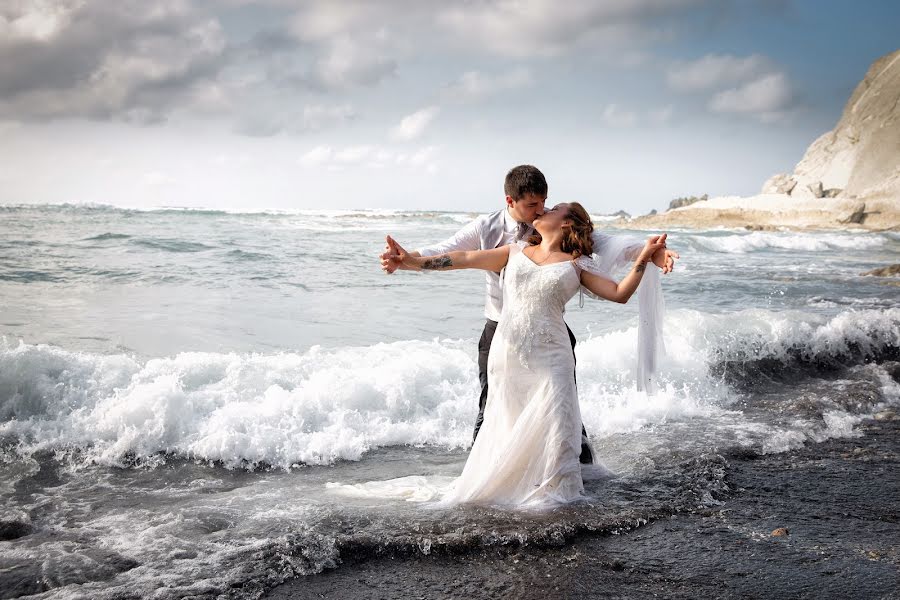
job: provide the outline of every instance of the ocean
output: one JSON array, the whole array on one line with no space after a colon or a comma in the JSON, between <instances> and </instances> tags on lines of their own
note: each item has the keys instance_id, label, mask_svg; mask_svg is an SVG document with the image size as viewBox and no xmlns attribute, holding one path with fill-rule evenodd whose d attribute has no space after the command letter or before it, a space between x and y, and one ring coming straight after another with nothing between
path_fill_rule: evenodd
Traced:
<instances>
[{"instance_id":1,"label":"ocean","mask_svg":"<svg viewBox=\"0 0 900 600\"><path fill-rule=\"evenodd\" d=\"M450 508L344 492L327 483L352 484L413 475L446 482L462 470L478 408L477 343L483 324L483 274L476 272L383 274L377 258L389 233L408 248L445 238L476 215L470 213L332 209L242 213L176 208L140 210L78 205L0 205L0 597L83 598L257 598L283 581L338 567L349 557L471 552L491 547L563 545L577 532L622 533L661 518L718 505L728 490L729 455L804 452L830 439L863 436L859 423L878 412L900 408L900 386L894 376L900 360L900 290L896 279L861 276L864 271L900 261L900 234L863 232L669 231L669 245L682 255L674 272L664 277L666 355L660 364L660 391L651 397L634 390L637 306L573 299L565 317L577 338L577 375L583 419L599 460L618 476L586 481L586 501L544 513L465 507ZM646 236L654 232L610 231L614 234Z\"/></svg>"}]
</instances>

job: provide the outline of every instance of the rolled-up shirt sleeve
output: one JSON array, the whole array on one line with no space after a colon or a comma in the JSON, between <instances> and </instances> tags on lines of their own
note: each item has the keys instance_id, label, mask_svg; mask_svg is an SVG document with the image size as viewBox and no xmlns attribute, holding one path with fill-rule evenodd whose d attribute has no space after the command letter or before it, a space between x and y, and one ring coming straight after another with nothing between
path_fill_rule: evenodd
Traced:
<instances>
[{"instance_id":1,"label":"rolled-up shirt sleeve","mask_svg":"<svg viewBox=\"0 0 900 600\"><path fill-rule=\"evenodd\" d=\"M462 228L449 238L439 243L416 249L420 256L433 256L455 251L469 251L481 249L481 229L485 218L481 217L472 221Z\"/></svg>"}]
</instances>

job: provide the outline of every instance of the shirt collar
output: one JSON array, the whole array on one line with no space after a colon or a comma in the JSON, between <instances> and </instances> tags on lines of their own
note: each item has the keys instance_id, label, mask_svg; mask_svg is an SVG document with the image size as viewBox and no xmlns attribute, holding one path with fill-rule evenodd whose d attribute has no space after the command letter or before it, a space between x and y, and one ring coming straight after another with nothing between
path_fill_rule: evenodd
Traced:
<instances>
[{"instance_id":1,"label":"shirt collar","mask_svg":"<svg viewBox=\"0 0 900 600\"><path fill-rule=\"evenodd\" d=\"M518 231L519 223L511 216L509 212L508 206L504 211L504 230L507 232L514 233Z\"/></svg>"}]
</instances>

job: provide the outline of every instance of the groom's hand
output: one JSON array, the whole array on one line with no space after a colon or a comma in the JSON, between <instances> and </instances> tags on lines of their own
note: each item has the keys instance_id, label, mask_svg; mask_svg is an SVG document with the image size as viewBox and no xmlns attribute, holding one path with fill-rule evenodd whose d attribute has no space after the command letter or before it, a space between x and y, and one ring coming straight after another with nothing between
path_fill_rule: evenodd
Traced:
<instances>
[{"instance_id":1,"label":"groom's hand","mask_svg":"<svg viewBox=\"0 0 900 600\"><path fill-rule=\"evenodd\" d=\"M387 236L385 250L380 256L382 270L387 274L391 274L398 270L414 270L403 264L402 254L406 252L389 236ZM406 254L409 256L418 256L418 253L415 252Z\"/></svg>"},{"instance_id":2,"label":"groom's hand","mask_svg":"<svg viewBox=\"0 0 900 600\"><path fill-rule=\"evenodd\" d=\"M380 256L382 270L387 274L392 274L398 269L402 269L402 263L398 254L395 253L389 242L387 242L384 251Z\"/></svg>"},{"instance_id":3,"label":"groom's hand","mask_svg":"<svg viewBox=\"0 0 900 600\"><path fill-rule=\"evenodd\" d=\"M674 268L675 260L680 258L680 255L676 252L667 248L664 246L656 251L652 256L652 261L656 266L662 270L663 274L671 273Z\"/></svg>"}]
</instances>

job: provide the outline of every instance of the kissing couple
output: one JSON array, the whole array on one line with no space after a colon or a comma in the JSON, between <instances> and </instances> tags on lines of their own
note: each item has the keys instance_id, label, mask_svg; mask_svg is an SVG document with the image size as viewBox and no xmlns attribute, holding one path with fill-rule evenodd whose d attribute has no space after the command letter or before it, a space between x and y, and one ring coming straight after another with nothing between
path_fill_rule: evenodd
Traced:
<instances>
[{"instance_id":1,"label":"kissing couple","mask_svg":"<svg viewBox=\"0 0 900 600\"><path fill-rule=\"evenodd\" d=\"M380 263L387 274L398 270L441 271L478 268L486 272L485 324L479 344L479 378L482 385L473 445L462 473L444 492L441 503L467 503L518 507L551 506L578 500L584 493L580 463L594 464L594 455L581 419L575 376L575 337L563 319L565 306L577 293L586 293L595 298L625 303L640 289L637 388L653 392L657 352L662 350L661 330L662 298L658 272L670 273L679 254L666 248L666 234L654 235L644 242L596 231L587 211L577 201L544 208L549 188L542 172L532 165L520 165L509 171L504 184L506 206L497 212L477 218L444 242L410 252L389 235ZM618 282L613 279L614 271L632 261L629 272Z\"/></svg>"}]
</instances>

